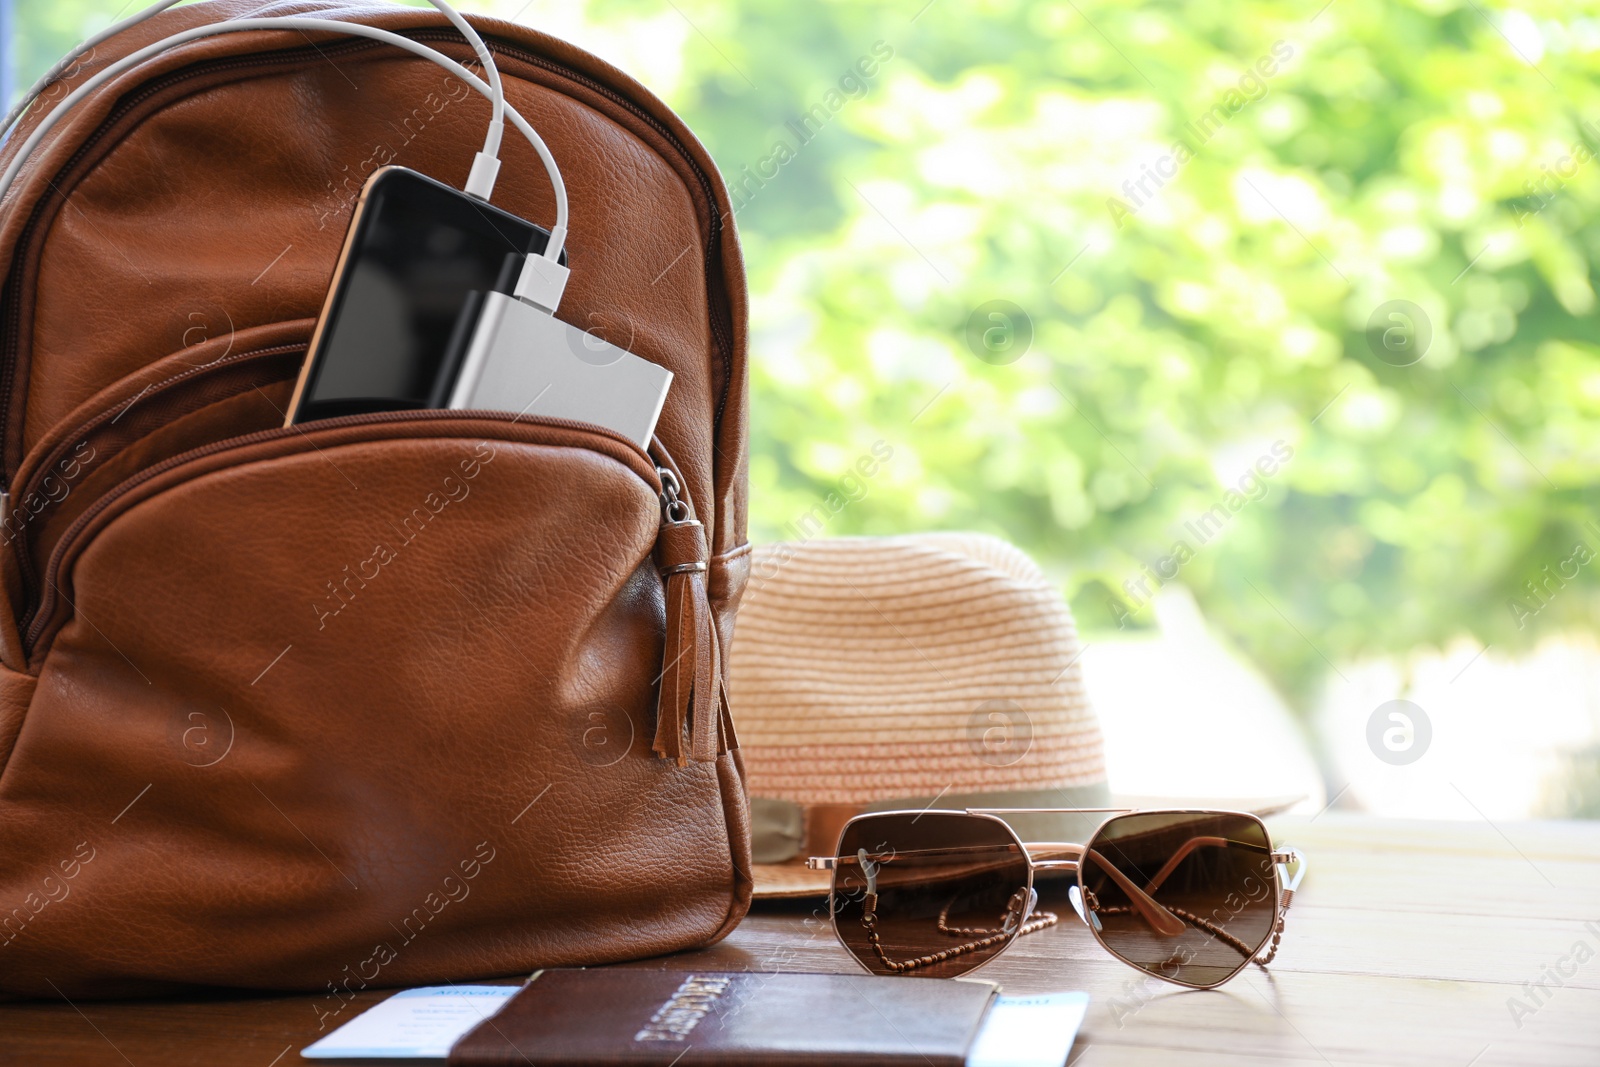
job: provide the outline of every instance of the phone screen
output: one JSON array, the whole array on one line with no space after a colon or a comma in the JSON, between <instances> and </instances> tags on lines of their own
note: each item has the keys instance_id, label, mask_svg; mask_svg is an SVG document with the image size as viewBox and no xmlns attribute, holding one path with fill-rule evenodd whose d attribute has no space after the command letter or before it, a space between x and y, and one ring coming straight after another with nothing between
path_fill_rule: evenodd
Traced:
<instances>
[{"instance_id":1,"label":"phone screen","mask_svg":"<svg viewBox=\"0 0 1600 1067\"><path fill-rule=\"evenodd\" d=\"M448 392L451 364L485 291L509 292L526 251L542 251L549 234L542 228L414 171L388 166L375 173L364 191L291 409L291 424L367 412L443 406L439 398Z\"/></svg>"}]
</instances>

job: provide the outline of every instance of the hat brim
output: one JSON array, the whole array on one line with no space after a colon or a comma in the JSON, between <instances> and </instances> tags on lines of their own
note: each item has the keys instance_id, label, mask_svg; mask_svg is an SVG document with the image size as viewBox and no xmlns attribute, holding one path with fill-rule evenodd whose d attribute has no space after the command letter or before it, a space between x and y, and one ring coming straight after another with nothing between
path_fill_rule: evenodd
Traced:
<instances>
[{"instance_id":1,"label":"hat brim","mask_svg":"<svg viewBox=\"0 0 1600 1067\"><path fill-rule=\"evenodd\" d=\"M753 864L754 896L756 900L788 900L826 896L831 890L832 876L830 872L811 870L805 866L805 856L780 864ZM1285 812L1306 798L1304 794L1261 798L1205 799L1119 795L1112 796L1111 807L1145 810L1174 809L1192 809L1247 812L1264 818Z\"/></svg>"}]
</instances>

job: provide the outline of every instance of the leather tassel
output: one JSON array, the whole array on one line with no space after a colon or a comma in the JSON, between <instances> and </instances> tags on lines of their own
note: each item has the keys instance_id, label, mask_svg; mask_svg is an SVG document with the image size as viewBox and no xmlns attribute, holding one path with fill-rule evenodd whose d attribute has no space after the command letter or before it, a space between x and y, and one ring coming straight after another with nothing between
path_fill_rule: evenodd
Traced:
<instances>
[{"instance_id":1,"label":"leather tassel","mask_svg":"<svg viewBox=\"0 0 1600 1067\"><path fill-rule=\"evenodd\" d=\"M700 762L714 761L719 754L722 693L720 651L706 584L708 552L703 526L693 519L663 522L658 538L655 558L666 584L666 633L657 710L657 728L652 749L663 757L673 759L682 767L691 759Z\"/></svg>"},{"instance_id":2,"label":"leather tassel","mask_svg":"<svg viewBox=\"0 0 1600 1067\"><path fill-rule=\"evenodd\" d=\"M718 712L721 695L719 649L707 588L706 573L694 573L691 600L694 606L696 647L691 732L691 758L699 762L712 762L717 758Z\"/></svg>"},{"instance_id":3,"label":"leather tassel","mask_svg":"<svg viewBox=\"0 0 1600 1067\"><path fill-rule=\"evenodd\" d=\"M717 751L719 756L738 749L738 743L728 699L726 686L721 683L721 674L719 673L718 685L720 692L720 721Z\"/></svg>"},{"instance_id":4,"label":"leather tassel","mask_svg":"<svg viewBox=\"0 0 1600 1067\"><path fill-rule=\"evenodd\" d=\"M685 686L684 671L679 669L684 654L683 625L685 581L678 575L666 576L666 626L663 667L661 674L657 710L657 726L652 749L660 756L682 761L682 735L684 724L684 712L689 700L688 693L679 693Z\"/></svg>"}]
</instances>

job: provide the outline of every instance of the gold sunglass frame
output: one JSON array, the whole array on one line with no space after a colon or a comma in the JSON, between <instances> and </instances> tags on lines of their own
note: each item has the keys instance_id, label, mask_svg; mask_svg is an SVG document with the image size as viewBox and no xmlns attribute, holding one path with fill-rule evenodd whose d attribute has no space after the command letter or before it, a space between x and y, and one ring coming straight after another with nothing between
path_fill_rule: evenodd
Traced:
<instances>
[{"instance_id":1,"label":"gold sunglass frame","mask_svg":"<svg viewBox=\"0 0 1600 1067\"><path fill-rule=\"evenodd\" d=\"M843 824L832 857L810 857L806 862L809 869L831 871L830 918L836 938L854 961L869 973L878 974L854 952L839 926L839 879L841 871L856 860L839 854L847 835L855 825L885 817L939 815L976 818L998 823L1027 863L1026 890L1031 903L1036 870L1071 871L1076 877L1077 896L1073 907L1098 944L1112 957L1143 973L1185 988L1210 989L1225 984L1253 963L1264 968L1275 957L1284 927L1285 915L1308 866L1304 854L1294 847L1274 847L1269 829L1255 813L1216 809L1180 808L987 808L904 810L863 813ZM1273 918L1261 941L1227 975L1206 983L1189 982L1132 962L1107 943L1097 923L1091 921L1093 895L1084 882L1085 855L1099 858L1099 867L1117 882L1132 904L1158 932L1173 933L1172 923L1182 930L1182 922L1148 895L1201 839L1196 838L1179 848L1145 890L1140 890L1098 854L1094 846L1108 826L1129 815L1185 815L1242 818L1258 825L1267 844L1272 880ZM1085 842L1024 842L1005 817L1020 815L1087 815L1104 814ZM1033 909L1033 903L998 951L960 974L972 974L1000 956L1015 943Z\"/></svg>"}]
</instances>

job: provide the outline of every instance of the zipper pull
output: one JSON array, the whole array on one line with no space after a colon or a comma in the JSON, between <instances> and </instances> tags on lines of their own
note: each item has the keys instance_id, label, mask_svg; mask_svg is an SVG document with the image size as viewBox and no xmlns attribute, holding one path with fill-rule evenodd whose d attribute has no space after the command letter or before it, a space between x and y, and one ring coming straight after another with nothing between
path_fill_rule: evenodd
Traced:
<instances>
[{"instance_id":1,"label":"zipper pull","mask_svg":"<svg viewBox=\"0 0 1600 1067\"><path fill-rule=\"evenodd\" d=\"M681 497L681 489L675 473L657 465L656 470L662 485L662 491L658 494L662 507L662 518L663 524L693 521L693 512L688 502Z\"/></svg>"},{"instance_id":2,"label":"zipper pull","mask_svg":"<svg viewBox=\"0 0 1600 1067\"><path fill-rule=\"evenodd\" d=\"M726 749L719 727L724 700L719 644L706 585L709 551L703 524L697 521L674 473L660 466L662 519L655 550L655 561L666 587L666 630L653 750L664 758L674 759L681 767L689 761L710 762Z\"/></svg>"}]
</instances>

